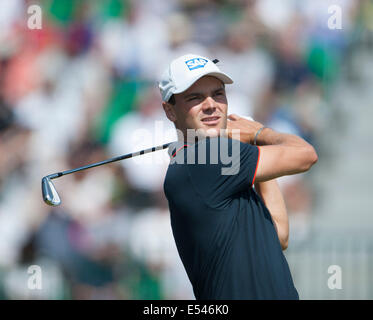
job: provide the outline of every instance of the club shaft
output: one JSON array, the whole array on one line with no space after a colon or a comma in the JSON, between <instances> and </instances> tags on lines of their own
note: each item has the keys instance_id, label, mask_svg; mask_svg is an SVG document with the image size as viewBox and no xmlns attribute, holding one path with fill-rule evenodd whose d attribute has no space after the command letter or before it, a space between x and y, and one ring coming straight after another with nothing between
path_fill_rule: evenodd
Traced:
<instances>
[{"instance_id":1,"label":"club shaft","mask_svg":"<svg viewBox=\"0 0 373 320\"><path fill-rule=\"evenodd\" d=\"M66 175L80 171L110 163L130 158L140 155L142 155L167 148L172 142L171 143L167 143L159 146L146 149L136 152L116 157L99 162L91 164L77 168L65 171L52 174L48 175L48 178L51 179L57 178Z\"/></svg>"}]
</instances>

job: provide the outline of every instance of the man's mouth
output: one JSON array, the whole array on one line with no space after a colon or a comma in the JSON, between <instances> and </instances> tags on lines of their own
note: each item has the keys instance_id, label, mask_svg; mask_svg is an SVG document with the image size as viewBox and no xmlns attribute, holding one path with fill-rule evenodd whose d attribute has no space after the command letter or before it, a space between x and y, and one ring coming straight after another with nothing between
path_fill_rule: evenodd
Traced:
<instances>
[{"instance_id":1,"label":"man's mouth","mask_svg":"<svg viewBox=\"0 0 373 320\"><path fill-rule=\"evenodd\" d=\"M212 116L210 117L206 117L200 120L204 123L204 124L209 125L209 126L218 124L220 120L220 117L218 116Z\"/></svg>"}]
</instances>

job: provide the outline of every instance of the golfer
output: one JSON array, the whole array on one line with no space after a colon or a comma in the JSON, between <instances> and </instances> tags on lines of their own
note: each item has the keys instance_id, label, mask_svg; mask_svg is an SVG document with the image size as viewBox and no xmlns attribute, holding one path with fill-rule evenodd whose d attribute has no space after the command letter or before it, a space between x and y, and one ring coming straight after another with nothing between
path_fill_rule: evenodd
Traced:
<instances>
[{"instance_id":1,"label":"golfer","mask_svg":"<svg viewBox=\"0 0 373 320\"><path fill-rule=\"evenodd\" d=\"M307 171L317 160L317 155L313 147L302 139L294 135L278 133L258 122L227 114L228 104L224 85L233 83L232 79L220 70L215 62L205 57L189 54L173 60L162 76L159 86L163 100L162 105L169 120L173 122L178 132L178 142L169 148L171 158L164 184L164 189L169 205L172 229L178 251L192 285L196 299L299 299L283 250L287 248L289 231L287 212L275 178ZM227 145L228 154L232 162L227 163L227 157L222 157L223 145ZM191 130L198 132L199 139L189 134ZM235 138L233 129L239 130L239 139Z\"/></svg>"}]
</instances>

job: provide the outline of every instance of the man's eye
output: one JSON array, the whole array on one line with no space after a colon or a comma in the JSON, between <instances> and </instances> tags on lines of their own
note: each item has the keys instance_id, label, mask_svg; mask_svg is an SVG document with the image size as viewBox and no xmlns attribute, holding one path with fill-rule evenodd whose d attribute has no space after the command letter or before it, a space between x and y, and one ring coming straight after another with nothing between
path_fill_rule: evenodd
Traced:
<instances>
[{"instance_id":1,"label":"man's eye","mask_svg":"<svg viewBox=\"0 0 373 320\"><path fill-rule=\"evenodd\" d=\"M188 101L192 101L197 99L197 97L192 97L187 100Z\"/></svg>"}]
</instances>

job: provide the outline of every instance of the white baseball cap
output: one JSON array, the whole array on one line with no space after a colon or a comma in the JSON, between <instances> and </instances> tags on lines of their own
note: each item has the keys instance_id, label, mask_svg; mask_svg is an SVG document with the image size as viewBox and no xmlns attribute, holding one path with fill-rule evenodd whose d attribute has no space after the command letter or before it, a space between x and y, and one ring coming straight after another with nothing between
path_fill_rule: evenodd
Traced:
<instances>
[{"instance_id":1,"label":"white baseball cap","mask_svg":"<svg viewBox=\"0 0 373 320\"><path fill-rule=\"evenodd\" d=\"M193 54L187 54L173 60L163 74L159 83L159 88L162 96L162 100L167 102L173 94L177 94L183 92L193 85L198 80L202 77L208 75L216 77L226 84L232 84L233 80L226 74L222 72L214 62L205 57Z\"/></svg>"}]
</instances>

